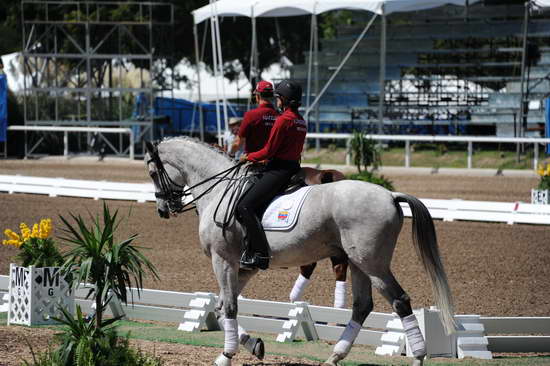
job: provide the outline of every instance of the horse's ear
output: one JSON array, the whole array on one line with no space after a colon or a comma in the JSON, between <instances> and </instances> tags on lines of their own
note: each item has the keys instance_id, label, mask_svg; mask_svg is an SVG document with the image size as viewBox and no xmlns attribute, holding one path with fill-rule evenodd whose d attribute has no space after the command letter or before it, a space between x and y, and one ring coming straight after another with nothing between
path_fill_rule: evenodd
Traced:
<instances>
[{"instance_id":1,"label":"horse's ear","mask_svg":"<svg viewBox=\"0 0 550 366\"><path fill-rule=\"evenodd\" d=\"M145 143L146 149L149 153L151 156L154 153L155 149L153 145L150 141L146 141Z\"/></svg>"}]
</instances>

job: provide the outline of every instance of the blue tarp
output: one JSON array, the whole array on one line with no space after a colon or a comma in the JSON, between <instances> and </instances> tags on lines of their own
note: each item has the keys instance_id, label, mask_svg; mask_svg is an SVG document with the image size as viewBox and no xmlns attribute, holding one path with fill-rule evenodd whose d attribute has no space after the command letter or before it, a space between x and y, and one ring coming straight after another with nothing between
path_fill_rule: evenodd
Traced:
<instances>
[{"instance_id":1,"label":"blue tarp","mask_svg":"<svg viewBox=\"0 0 550 366\"><path fill-rule=\"evenodd\" d=\"M0 142L6 142L7 117L7 79L5 73L0 73Z\"/></svg>"},{"instance_id":2,"label":"blue tarp","mask_svg":"<svg viewBox=\"0 0 550 366\"><path fill-rule=\"evenodd\" d=\"M187 100L157 97L154 102L154 114L157 116L166 116L170 117L171 129L178 132L195 133L200 131L200 122L199 109L196 103ZM212 104L202 103L203 118L205 125L205 132L213 134L217 134L216 111L216 105ZM228 116L242 116L246 107L233 104L228 109ZM223 130L225 125L223 113L223 108L220 109L222 119L221 124Z\"/></svg>"},{"instance_id":3,"label":"blue tarp","mask_svg":"<svg viewBox=\"0 0 550 366\"><path fill-rule=\"evenodd\" d=\"M545 108L546 106L545 115L546 126L545 131L545 136L546 138L550 138L550 98L548 98L546 99ZM550 154L550 144L547 144L546 153L549 154Z\"/></svg>"}]
</instances>

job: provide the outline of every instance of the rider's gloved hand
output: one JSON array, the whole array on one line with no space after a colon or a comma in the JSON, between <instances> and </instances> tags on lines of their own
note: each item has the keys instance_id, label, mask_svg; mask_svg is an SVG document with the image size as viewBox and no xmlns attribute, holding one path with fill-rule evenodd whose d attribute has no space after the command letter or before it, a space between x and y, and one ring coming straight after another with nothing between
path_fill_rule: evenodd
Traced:
<instances>
[{"instance_id":1,"label":"rider's gloved hand","mask_svg":"<svg viewBox=\"0 0 550 366\"><path fill-rule=\"evenodd\" d=\"M243 162L241 163L247 162L247 154L242 154L239 159L239 162Z\"/></svg>"}]
</instances>

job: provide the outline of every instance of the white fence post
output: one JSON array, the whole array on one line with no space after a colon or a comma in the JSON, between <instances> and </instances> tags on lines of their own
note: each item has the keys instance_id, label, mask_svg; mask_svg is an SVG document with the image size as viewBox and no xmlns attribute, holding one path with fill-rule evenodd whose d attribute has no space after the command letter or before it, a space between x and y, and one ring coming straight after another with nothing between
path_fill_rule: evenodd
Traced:
<instances>
[{"instance_id":1,"label":"white fence post","mask_svg":"<svg viewBox=\"0 0 550 366\"><path fill-rule=\"evenodd\" d=\"M3 302L2 306L1 304L0 307L0 313L8 312L9 310L9 293L5 293L2 298L2 300L0 303Z\"/></svg>"},{"instance_id":2,"label":"white fence post","mask_svg":"<svg viewBox=\"0 0 550 366\"><path fill-rule=\"evenodd\" d=\"M454 318L462 325L463 330L457 331L456 338L457 357L461 359L467 357L486 359L492 359L492 353L487 349L488 343L487 337L485 335L485 330L484 326L480 321L480 315L461 315Z\"/></svg>"},{"instance_id":3,"label":"white fence post","mask_svg":"<svg viewBox=\"0 0 550 366\"><path fill-rule=\"evenodd\" d=\"M277 342L284 342L293 341L296 337L300 329L303 331L304 335L307 340L317 340L319 339L314 322L309 311L307 302L294 302L297 306L289 311L289 320L284 322L283 327L283 332L276 337Z\"/></svg>"},{"instance_id":4,"label":"white fence post","mask_svg":"<svg viewBox=\"0 0 550 366\"><path fill-rule=\"evenodd\" d=\"M199 332L202 328L207 327L208 330L219 330L219 325L215 315L216 299L213 293L196 292L197 297L191 300L188 307L192 309L185 312L183 322L178 326L178 330L190 332Z\"/></svg>"},{"instance_id":5,"label":"white fence post","mask_svg":"<svg viewBox=\"0 0 550 366\"><path fill-rule=\"evenodd\" d=\"M132 129L128 129L129 131L129 156L130 160L134 160L135 153L134 150L135 139L133 130Z\"/></svg>"},{"instance_id":6,"label":"white fence post","mask_svg":"<svg viewBox=\"0 0 550 366\"><path fill-rule=\"evenodd\" d=\"M405 143L405 167L409 168L410 167L411 159L411 155L410 142L408 139Z\"/></svg>"},{"instance_id":7,"label":"white fence post","mask_svg":"<svg viewBox=\"0 0 550 366\"><path fill-rule=\"evenodd\" d=\"M66 131L64 131L63 141L64 143L64 156L67 160L68 158L68 132Z\"/></svg>"},{"instance_id":8,"label":"white fence post","mask_svg":"<svg viewBox=\"0 0 550 366\"><path fill-rule=\"evenodd\" d=\"M454 358L456 354L456 346L454 337L446 334L440 317L440 313L437 308L432 306L428 309L422 308L418 310L414 311L418 321L420 329L425 339L427 355L428 358L441 357ZM406 348L408 357L414 357L407 342L407 346Z\"/></svg>"},{"instance_id":9,"label":"white fence post","mask_svg":"<svg viewBox=\"0 0 550 366\"><path fill-rule=\"evenodd\" d=\"M406 335L400 318L396 314L394 319L388 321L386 325L386 332L382 335L381 339L382 345L376 348L375 354L381 356L399 356L405 352Z\"/></svg>"}]
</instances>

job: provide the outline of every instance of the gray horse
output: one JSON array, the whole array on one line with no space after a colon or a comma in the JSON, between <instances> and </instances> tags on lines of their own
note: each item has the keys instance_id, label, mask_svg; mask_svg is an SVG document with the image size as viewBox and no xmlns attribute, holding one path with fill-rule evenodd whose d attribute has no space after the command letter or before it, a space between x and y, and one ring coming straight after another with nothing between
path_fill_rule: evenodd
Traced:
<instances>
[{"instance_id":1,"label":"gray horse","mask_svg":"<svg viewBox=\"0 0 550 366\"><path fill-rule=\"evenodd\" d=\"M266 232L271 252L271 268L305 265L332 256L348 256L352 278L353 305L352 318L345 329L325 365L335 365L347 356L366 318L373 309L372 284L376 287L389 302L402 320L406 335L414 355L413 365L421 365L426 354L424 341L411 307L409 298L392 274L390 265L395 245L403 223L403 215L399 202L407 202L412 210L413 240L417 253L431 281L436 303L440 310L442 321L448 334L455 329L451 293L440 257L433 222L428 210L417 198L403 193L391 192L379 186L360 181L345 180L337 182L313 186L304 203L296 225L287 232ZM199 218L199 233L201 246L207 256L211 257L213 267L220 289L220 303L224 312L223 326L225 334L224 350L213 363L216 365L231 365L231 357L238 352L239 341L245 335L243 329L237 325L237 297L256 272L239 270L243 229L234 221L225 229L225 237L213 218L218 204L224 193L229 180L224 180L214 187L215 179L197 185L220 172L236 165L228 156L197 140L184 137L166 139L156 146L148 144L145 159L148 171L156 187L157 207L160 217L168 218L174 201L167 198L170 190L176 191L183 185L191 186L192 197L201 197L196 202Z\"/></svg>"}]
</instances>

